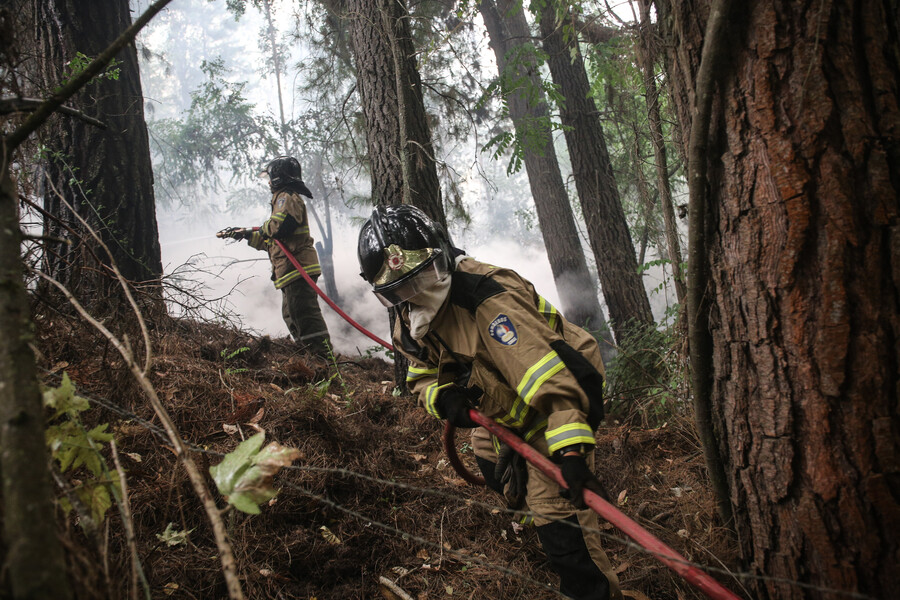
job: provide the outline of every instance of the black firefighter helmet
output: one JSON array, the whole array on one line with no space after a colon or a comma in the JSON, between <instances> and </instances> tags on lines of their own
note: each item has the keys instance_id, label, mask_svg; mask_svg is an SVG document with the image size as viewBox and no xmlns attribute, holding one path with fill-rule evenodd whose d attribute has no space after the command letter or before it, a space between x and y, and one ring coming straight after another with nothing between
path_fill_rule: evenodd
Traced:
<instances>
[{"instance_id":1,"label":"black firefighter helmet","mask_svg":"<svg viewBox=\"0 0 900 600\"><path fill-rule=\"evenodd\" d=\"M388 205L375 207L371 216L361 229L358 242L358 255L362 277L372 285L374 293L384 305L390 307L406 301L448 275L453 269L454 253L448 237L442 226L430 219L422 210L410 205Z\"/></svg>"},{"instance_id":2,"label":"black firefighter helmet","mask_svg":"<svg viewBox=\"0 0 900 600\"><path fill-rule=\"evenodd\" d=\"M295 158L291 156L279 156L268 163L263 172L269 179L270 188L272 192L287 191L299 193L309 198L313 195L302 180L302 170L299 161Z\"/></svg>"}]
</instances>

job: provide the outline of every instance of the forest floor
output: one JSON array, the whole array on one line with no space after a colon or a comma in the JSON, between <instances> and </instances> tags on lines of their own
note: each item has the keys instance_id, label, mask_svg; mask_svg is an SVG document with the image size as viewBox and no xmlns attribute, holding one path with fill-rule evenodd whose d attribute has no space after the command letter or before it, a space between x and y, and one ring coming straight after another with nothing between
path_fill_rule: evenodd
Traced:
<instances>
[{"instance_id":1,"label":"forest floor","mask_svg":"<svg viewBox=\"0 0 900 600\"><path fill-rule=\"evenodd\" d=\"M350 599L393 598L378 581L384 576L412 598L537 599L562 597L546 587L557 585L532 528L518 529L496 493L465 483L449 464L441 443L442 424L416 406L413 397L393 396L392 365L379 358L342 355L330 362L303 356L289 340L254 336L232 328L162 317L150 333L155 358L149 377L205 473L244 439L263 429L267 439L300 449L302 457L275 477L280 494L255 516L231 509L224 515L247 599ZM82 396L92 400L92 409L82 414L87 427L109 422L125 470L138 554L153 598L224 599L227 595L211 529L201 505L148 403L111 345L77 321L53 312L36 317L39 355L46 385L55 385L66 371ZM597 472L620 509L692 561L719 570L736 568L736 542L715 524L713 503L698 442L686 417L676 417L654 429L605 422L597 432ZM121 518L114 505L107 513L106 528L94 537L86 536L75 513L61 517L71 570L80 599L128 598L131 565ZM623 586L655 600L701 598L696 590L601 519L607 552ZM457 432L456 446L464 464L477 473L466 432ZM735 590L735 580L715 570L711 574ZM79 472L67 471L68 482L78 485ZM226 501L214 490L219 507Z\"/></svg>"}]
</instances>

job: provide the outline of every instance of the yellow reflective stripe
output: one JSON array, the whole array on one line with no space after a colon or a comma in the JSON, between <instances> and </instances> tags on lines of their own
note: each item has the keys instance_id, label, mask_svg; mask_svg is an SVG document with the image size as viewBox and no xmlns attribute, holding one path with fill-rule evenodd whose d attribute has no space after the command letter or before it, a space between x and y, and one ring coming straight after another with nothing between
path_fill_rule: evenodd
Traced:
<instances>
[{"instance_id":1,"label":"yellow reflective stripe","mask_svg":"<svg viewBox=\"0 0 900 600\"><path fill-rule=\"evenodd\" d=\"M497 419L498 422L508 427L519 427L524 424L530 410L526 403L521 397L517 397L508 413L502 417Z\"/></svg>"},{"instance_id":2,"label":"yellow reflective stripe","mask_svg":"<svg viewBox=\"0 0 900 600\"><path fill-rule=\"evenodd\" d=\"M453 385L452 382L440 385L436 382L426 387L425 394L425 407L427 412L436 418L440 419L441 417L438 412L435 403L439 395L441 389Z\"/></svg>"},{"instance_id":3,"label":"yellow reflective stripe","mask_svg":"<svg viewBox=\"0 0 900 600\"><path fill-rule=\"evenodd\" d=\"M437 375L438 371L438 368L420 368L413 366L409 366L407 375L406 380L408 382L417 380L428 375Z\"/></svg>"},{"instance_id":4,"label":"yellow reflective stripe","mask_svg":"<svg viewBox=\"0 0 900 600\"><path fill-rule=\"evenodd\" d=\"M296 228L295 233L308 234L310 230L308 225L305 227Z\"/></svg>"},{"instance_id":5,"label":"yellow reflective stripe","mask_svg":"<svg viewBox=\"0 0 900 600\"><path fill-rule=\"evenodd\" d=\"M543 383L553 375L563 369L565 365L556 352L552 350L528 369L517 387L517 392L527 405Z\"/></svg>"},{"instance_id":6,"label":"yellow reflective stripe","mask_svg":"<svg viewBox=\"0 0 900 600\"><path fill-rule=\"evenodd\" d=\"M287 215L283 212L273 214L269 219L275 221L279 222L283 222L285 219Z\"/></svg>"},{"instance_id":7,"label":"yellow reflective stripe","mask_svg":"<svg viewBox=\"0 0 900 600\"><path fill-rule=\"evenodd\" d=\"M534 524L534 519L532 515L523 515L519 520L519 524L526 526L533 526Z\"/></svg>"},{"instance_id":8,"label":"yellow reflective stripe","mask_svg":"<svg viewBox=\"0 0 900 600\"><path fill-rule=\"evenodd\" d=\"M298 270L292 270L276 280L275 285L276 289L280 289L286 285L294 281L302 276ZM320 274L321 270L319 264L313 264L304 267L304 269L308 275L313 275Z\"/></svg>"},{"instance_id":9,"label":"yellow reflective stripe","mask_svg":"<svg viewBox=\"0 0 900 600\"><path fill-rule=\"evenodd\" d=\"M585 444L594 445L595 441L593 433L589 426L584 423L570 423L546 432L545 437L548 444L548 449L551 454L560 449L575 444Z\"/></svg>"},{"instance_id":10,"label":"yellow reflective stripe","mask_svg":"<svg viewBox=\"0 0 900 600\"><path fill-rule=\"evenodd\" d=\"M550 328L555 328L558 317L558 311L552 304L543 297L539 296L540 300L539 301L538 310L546 319Z\"/></svg>"},{"instance_id":11,"label":"yellow reflective stripe","mask_svg":"<svg viewBox=\"0 0 900 600\"><path fill-rule=\"evenodd\" d=\"M253 231L249 243L252 247L259 248L264 241L262 235L259 231Z\"/></svg>"},{"instance_id":12,"label":"yellow reflective stripe","mask_svg":"<svg viewBox=\"0 0 900 600\"><path fill-rule=\"evenodd\" d=\"M524 436L524 441L529 442L542 430L546 427L548 422L546 418L540 420L529 430L528 430Z\"/></svg>"}]
</instances>

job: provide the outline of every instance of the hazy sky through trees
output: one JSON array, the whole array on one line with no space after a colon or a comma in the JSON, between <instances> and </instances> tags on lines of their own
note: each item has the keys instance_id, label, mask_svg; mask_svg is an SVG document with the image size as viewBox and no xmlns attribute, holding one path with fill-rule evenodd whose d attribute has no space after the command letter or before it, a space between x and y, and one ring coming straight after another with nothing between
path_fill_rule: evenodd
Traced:
<instances>
[{"instance_id":1,"label":"hazy sky through trees","mask_svg":"<svg viewBox=\"0 0 900 600\"><path fill-rule=\"evenodd\" d=\"M200 63L222 58L229 82L247 82L242 95L255 106L255 114L277 119L278 107L274 76L263 77L265 57L259 48L259 34L265 18L251 4L237 23L223 1L177 0L142 33L138 41L152 150L159 141L153 137L153 122L165 118L179 118L190 105L190 93L206 80ZM236 243L215 239L215 232L227 226L257 226L268 216L269 192L263 180L230 181L230 173L222 172L222 189L203 195L193 195L178 202L158 203L158 220L164 268L167 274L192 259L197 271L186 276L202 281L207 297L217 297L234 290L227 299L246 327L275 336L288 335L281 316L281 296L269 279L270 267L265 253L252 250L244 242ZM556 305L560 304L536 222L524 170L510 177L506 173L506 158L495 161L477 149L488 140L491 122L479 125L478 139L440 145L437 152L454 170L472 223L467 227L451 222L450 230L455 243L480 260L514 269L534 282L539 291ZM342 208L340 199L333 200L335 277L346 313L384 339L388 337L386 313L360 277L355 250L358 229L369 210L362 207ZM291 120L312 106L295 91L302 83L295 65L306 56L309 37L302 35L289 41L290 55L283 80L286 119ZM350 328L323 302L323 312L338 351L348 354L374 346L372 342ZM284 1L275 3L275 20L280 36L295 30L297 21L293 14L298 3ZM357 171L352 179L341 173L344 183L343 196L368 195L368 175ZM225 206L229 194L248 185L255 199L237 206ZM666 298L658 294L650 296L658 319L664 310ZM564 177L571 173L563 144L558 140ZM158 199L165 176L154 162ZM487 72L492 76L497 72L485 42ZM298 156L306 175L311 157ZM148 1L133 2L134 10L144 9ZM356 112L358 99L354 95L347 104ZM650 290L659 284L658 277L646 282ZM322 239L314 224L311 229L315 239ZM484 26L478 21L476 31L481 34ZM531 231L522 225L532 220ZM337 174L323 173L326 179Z\"/></svg>"}]
</instances>

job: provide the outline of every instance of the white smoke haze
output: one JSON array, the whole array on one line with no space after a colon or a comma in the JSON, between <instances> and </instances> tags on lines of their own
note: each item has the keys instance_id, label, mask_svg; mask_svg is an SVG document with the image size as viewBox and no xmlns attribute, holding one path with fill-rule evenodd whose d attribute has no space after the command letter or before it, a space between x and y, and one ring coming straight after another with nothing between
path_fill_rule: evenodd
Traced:
<instances>
[{"instance_id":1,"label":"white smoke haze","mask_svg":"<svg viewBox=\"0 0 900 600\"><path fill-rule=\"evenodd\" d=\"M141 34L140 43L150 48L152 59L142 55L142 79L150 118L177 117L190 105L190 92L205 80L198 68L202 61L223 57L232 81L248 81L243 96L256 103L259 113L275 117L277 109L272 77L263 76L260 67L267 59L258 49L257 35L262 23L261 15L248 3L247 12L237 23L222 3L188 0L169 8ZM208 299L227 295L227 303L247 329L277 338L289 335L281 313L281 292L273 288L267 254L250 248L246 243L216 239L215 232L228 226L259 226L270 215L268 189L259 181L260 200L254 205L225 210L225 196L244 184L224 185L214 198L190 198L190 207L157 207L164 270L167 274L190 260L196 270L192 273ZM473 221L466 226L451 222L450 231L455 244L480 261L512 269L534 284L538 292L559 308L563 308L535 219L525 172L509 176L505 173L506 157L494 162L478 149L481 143L471 139L444 158L460 176L463 201ZM359 226L351 221L345 208L333 207L333 261L341 308L353 319L379 337L389 342L387 313L359 273L356 249ZM378 344L351 327L326 304L319 301L336 351L346 355L365 354ZM660 320L675 297L669 286L656 291L663 279L662 268L653 266L643 276L655 317ZM368 177L361 173L356 182L344 181L346 196L368 196ZM305 101L286 88L288 119L304 112ZM292 61L300 60L305 51L302 38L292 41ZM289 5L280 6L277 22L293 23ZM560 137L556 144L562 167L567 170L567 151ZM596 286L596 270L589 248L585 254ZM358 217L368 217L370 207L348 211ZM305 174L313 157L300 156ZM321 235L313 222L310 233L321 242ZM144 8L148 0L135 0L135 9ZM155 173L159 185L164 184L165 172ZM605 309L601 291L596 287L601 306ZM659 257L648 252L648 261Z\"/></svg>"},{"instance_id":2,"label":"white smoke haze","mask_svg":"<svg viewBox=\"0 0 900 600\"><path fill-rule=\"evenodd\" d=\"M200 282L205 296L211 299L228 295L227 304L239 316L243 326L257 333L278 337L289 335L281 314L281 292L275 289L270 277L271 267L266 253L250 248L245 241L223 240L214 236L216 232L228 226L259 226L269 215L269 206L267 202L240 212L231 213L208 211L198 220L191 209L160 208L158 212L159 229L164 268L167 273L190 260L195 267L192 278ZM337 223L334 232L334 255L335 279L341 301L338 306L359 324L383 340L391 342L386 308L372 294L370 285L359 276L359 265L356 250L359 227ZM487 234L488 228L474 220L474 229L455 238L468 255L481 261L512 269L536 285L538 292L559 307L559 298L543 247L522 245L502 237ZM346 355L365 354L379 345L356 330L320 299L320 305L336 351ZM313 236L318 237L313 225ZM366 216L366 210L358 216Z\"/></svg>"}]
</instances>

